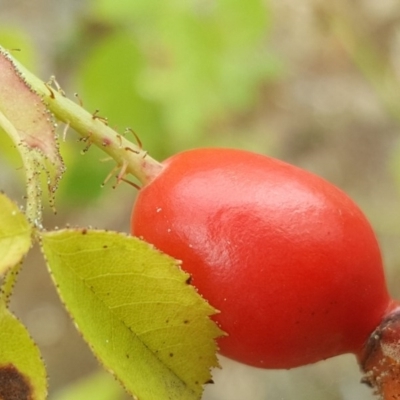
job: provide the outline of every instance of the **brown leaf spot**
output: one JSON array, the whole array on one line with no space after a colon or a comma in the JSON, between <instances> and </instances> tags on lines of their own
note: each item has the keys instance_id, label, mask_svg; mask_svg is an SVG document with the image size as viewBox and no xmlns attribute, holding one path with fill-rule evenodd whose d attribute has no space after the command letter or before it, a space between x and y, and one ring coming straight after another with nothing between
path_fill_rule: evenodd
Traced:
<instances>
[{"instance_id":1,"label":"brown leaf spot","mask_svg":"<svg viewBox=\"0 0 400 400\"><path fill-rule=\"evenodd\" d=\"M26 377L22 374L12 365L8 364L9 365L0 366L0 400L33 400L33 391L31 386L29 382Z\"/></svg>"}]
</instances>

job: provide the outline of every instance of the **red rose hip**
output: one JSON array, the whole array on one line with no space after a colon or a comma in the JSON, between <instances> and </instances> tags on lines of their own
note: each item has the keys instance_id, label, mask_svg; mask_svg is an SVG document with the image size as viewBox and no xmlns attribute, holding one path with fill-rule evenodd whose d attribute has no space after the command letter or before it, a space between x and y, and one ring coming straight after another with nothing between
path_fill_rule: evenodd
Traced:
<instances>
[{"instance_id":1,"label":"red rose hip","mask_svg":"<svg viewBox=\"0 0 400 400\"><path fill-rule=\"evenodd\" d=\"M289 368L311 363L344 353L355 353L361 360L369 336L377 328L384 317L394 309L397 303L391 300L387 292L378 243L370 225L361 211L346 194L320 177L278 160L249 152L229 149L198 149L180 153L166 160L160 173L140 190L133 210L131 222L132 233L155 245L159 249L182 261L182 268L192 275L192 283L211 304L222 312L214 318L229 335L219 340L220 352L224 355L250 365L267 368Z\"/></svg>"}]
</instances>

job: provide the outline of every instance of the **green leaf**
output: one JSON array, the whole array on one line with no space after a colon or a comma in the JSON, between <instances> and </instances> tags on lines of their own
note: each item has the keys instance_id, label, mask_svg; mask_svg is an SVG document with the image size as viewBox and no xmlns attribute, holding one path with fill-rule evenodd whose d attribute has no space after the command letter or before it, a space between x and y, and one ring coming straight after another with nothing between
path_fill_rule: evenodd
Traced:
<instances>
[{"instance_id":1,"label":"green leaf","mask_svg":"<svg viewBox=\"0 0 400 400\"><path fill-rule=\"evenodd\" d=\"M125 397L125 393L121 387L110 374L104 371L100 371L69 385L61 390L51 397L51 400L86 400L90 399L101 400L119 400Z\"/></svg>"},{"instance_id":2,"label":"green leaf","mask_svg":"<svg viewBox=\"0 0 400 400\"><path fill-rule=\"evenodd\" d=\"M217 366L215 338L221 335L221 330L208 318L216 312L210 305L201 298L192 286L187 283L189 276L179 269L177 261L161 253L148 244L138 239L113 232L93 231L84 229L42 233L41 244L50 270L61 297L83 336L99 359L122 383L130 394L135 395L142 400L165 399L181 400L200 399L204 383L210 380L210 368Z\"/></svg>"},{"instance_id":3,"label":"green leaf","mask_svg":"<svg viewBox=\"0 0 400 400\"><path fill-rule=\"evenodd\" d=\"M159 120L164 131L158 134L164 138L164 145L182 148L192 147L207 135L216 122L224 120L232 114L250 110L258 100L261 84L276 79L281 68L276 57L272 56L266 44L271 25L271 13L266 0L177 1L138 0L128 1L98 0L92 3L93 11L97 18L108 23L114 23L119 31L121 26L128 27L123 34L136 44L135 49L141 61L130 70L131 78L123 85L114 85L125 88L134 81L138 94L161 106ZM127 65L121 58L133 51L127 46L118 49L112 57L104 55L104 61L86 72L86 76L100 69L111 59L118 65L114 70L119 70ZM147 148L147 134L152 131L144 126L139 131ZM93 76L92 81L101 89L99 83L105 80ZM103 90L102 95L97 97L108 98L111 90ZM115 101L115 105L124 107L124 101ZM132 107L133 113L137 107Z\"/></svg>"},{"instance_id":4,"label":"green leaf","mask_svg":"<svg viewBox=\"0 0 400 400\"><path fill-rule=\"evenodd\" d=\"M101 150L94 146L87 152L83 155L78 153L83 149L82 143L64 143L62 147L62 155L68 168L64 174L57 193L57 203L62 205L68 205L75 208L78 203L82 208L88 205L91 201L95 201L104 191L101 185L112 168L112 163L98 161L105 158Z\"/></svg>"},{"instance_id":5,"label":"green leaf","mask_svg":"<svg viewBox=\"0 0 400 400\"><path fill-rule=\"evenodd\" d=\"M41 217L41 172L45 171L50 197L50 202L52 203L55 189L64 169L58 149L53 118L42 99L28 84L17 66L17 62L0 46L0 126L10 137L18 149L22 157L27 177L27 193L28 191L27 215L39 225Z\"/></svg>"},{"instance_id":6,"label":"green leaf","mask_svg":"<svg viewBox=\"0 0 400 400\"><path fill-rule=\"evenodd\" d=\"M47 395L47 383L46 370L37 347L30 337L26 329L8 310L1 302L0 311L0 399L5 400L23 399L36 400L45 400Z\"/></svg>"},{"instance_id":7,"label":"green leaf","mask_svg":"<svg viewBox=\"0 0 400 400\"><path fill-rule=\"evenodd\" d=\"M8 197L0 193L0 276L20 262L31 246L31 227L24 215L19 209L17 205L12 202Z\"/></svg>"}]
</instances>

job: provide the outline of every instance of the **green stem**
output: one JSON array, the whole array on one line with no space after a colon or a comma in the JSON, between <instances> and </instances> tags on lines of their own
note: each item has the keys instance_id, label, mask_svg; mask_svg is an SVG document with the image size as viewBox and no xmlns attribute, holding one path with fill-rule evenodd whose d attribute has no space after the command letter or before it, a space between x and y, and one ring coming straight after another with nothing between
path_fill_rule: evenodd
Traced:
<instances>
[{"instance_id":1,"label":"green stem","mask_svg":"<svg viewBox=\"0 0 400 400\"><path fill-rule=\"evenodd\" d=\"M162 164L151 157L143 150L110 128L102 118L88 112L76 103L68 99L56 89L51 88L20 64L14 60L16 66L29 86L42 97L51 112L55 115L57 119L67 124L88 141L100 148L116 161L117 165L121 167L124 173L129 173L134 176L144 185L151 181L154 177L158 175L162 169Z\"/></svg>"},{"instance_id":2,"label":"green stem","mask_svg":"<svg viewBox=\"0 0 400 400\"><path fill-rule=\"evenodd\" d=\"M26 208L25 212L26 216L33 226L41 228L42 212L42 208L41 197L42 195L40 186L32 183L36 180L38 174L37 167L34 163L33 158L24 156L23 152L27 150L23 146L19 146L20 138L16 129L13 125L4 115L0 110L0 126L8 135L14 143L16 147L20 152L26 175L27 185L26 204Z\"/></svg>"}]
</instances>

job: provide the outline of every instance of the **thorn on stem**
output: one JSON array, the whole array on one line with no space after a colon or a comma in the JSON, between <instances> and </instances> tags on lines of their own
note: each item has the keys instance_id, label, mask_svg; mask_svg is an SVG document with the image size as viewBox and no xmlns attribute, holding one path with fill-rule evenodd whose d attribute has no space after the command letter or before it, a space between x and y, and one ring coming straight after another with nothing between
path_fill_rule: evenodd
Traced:
<instances>
[{"instance_id":1,"label":"thorn on stem","mask_svg":"<svg viewBox=\"0 0 400 400\"><path fill-rule=\"evenodd\" d=\"M129 128L126 128L125 132L131 132L135 138L136 141L140 150L144 149L143 148L142 143L139 137L133 129L128 127Z\"/></svg>"},{"instance_id":2,"label":"thorn on stem","mask_svg":"<svg viewBox=\"0 0 400 400\"><path fill-rule=\"evenodd\" d=\"M48 87L53 85L56 89L58 93L64 97L66 97L65 91L64 91L58 83L54 75L52 75L49 80L45 85ZM51 98L54 98L54 94L53 92L53 97Z\"/></svg>"},{"instance_id":3,"label":"thorn on stem","mask_svg":"<svg viewBox=\"0 0 400 400\"><path fill-rule=\"evenodd\" d=\"M119 167L119 165L115 165L117 166L114 166L110 173L107 176L104 180L102 184L101 183L101 187L104 187L105 185L110 179L118 169Z\"/></svg>"},{"instance_id":4,"label":"thorn on stem","mask_svg":"<svg viewBox=\"0 0 400 400\"><path fill-rule=\"evenodd\" d=\"M92 115L92 119L95 120L97 119L98 120L102 122L106 125L108 125L108 121L107 118L99 116L100 115L97 115L99 111L98 108Z\"/></svg>"},{"instance_id":5,"label":"thorn on stem","mask_svg":"<svg viewBox=\"0 0 400 400\"><path fill-rule=\"evenodd\" d=\"M116 136L118 141L119 141L119 148L122 148L122 139L121 135L117 134Z\"/></svg>"},{"instance_id":6,"label":"thorn on stem","mask_svg":"<svg viewBox=\"0 0 400 400\"><path fill-rule=\"evenodd\" d=\"M51 99L55 99L55 96L53 91L49 85L48 83L45 83L46 88L48 89L50 93L50 97Z\"/></svg>"},{"instance_id":7,"label":"thorn on stem","mask_svg":"<svg viewBox=\"0 0 400 400\"><path fill-rule=\"evenodd\" d=\"M84 155L89 149L92 143L91 140L92 132L89 132L87 136L81 138L77 140L81 142L86 142L87 144L83 150L82 149L81 154Z\"/></svg>"},{"instance_id":8,"label":"thorn on stem","mask_svg":"<svg viewBox=\"0 0 400 400\"><path fill-rule=\"evenodd\" d=\"M80 106L83 107L83 102L81 98L78 93L74 93L74 97L77 99Z\"/></svg>"},{"instance_id":9,"label":"thorn on stem","mask_svg":"<svg viewBox=\"0 0 400 400\"><path fill-rule=\"evenodd\" d=\"M67 141L66 140L67 132L70 126L70 122L67 122L67 123L64 128L63 130L62 139L63 137L63 142Z\"/></svg>"},{"instance_id":10,"label":"thorn on stem","mask_svg":"<svg viewBox=\"0 0 400 400\"><path fill-rule=\"evenodd\" d=\"M140 151L127 147L125 147L125 150L128 151L132 152L136 154L140 154Z\"/></svg>"},{"instance_id":11,"label":"thorn on stem","mask_svg":"<svg viewBox=\"0 0 400 400\"><path fill-rule=\"evenodd\" d=\"M111 157L105 157L107 158L103 158L98 161L102 162L107 162L113 160L113 158Z\"/></svg>"},{"instance_id":12,"label":"thorn on stem","mask_svg":"<svg viewBox=\"0 0 400 400\"><path fill-rule=\"evenodd\" d=\"M115 173L119 168L119 170L118 174L114 177L116 177L116 181L115 185L113 185L112 189L116 189L117 187L122 181L127 183L137 189L140 190L140 186L126 179L125 176L127 173L128 164L129 163L125 162L121 165L123 166L119 165L114 166L101 185L101 187L104 187L105 185Z\"/></svg>"},{"instance_id":13,"label":"thorn on stem","mask_svg":"<svg viewBox=\"0 0 400 400\"><path fill-rule=\"evenodd\" d=\"M121 178L120 180L130 185L136 189L139 190L141 189L141 187L135 183L128 180L124 178Z\"/></svg>"},{"instance_id":14,"label":"thorn on stem","mask_svg":"<svg viewBox=\"0 0 400 400\"><path fill-rule=\"evenodd\" d=\"M126 171L128 166L128 163L124 161L124 162L116 178L117 178L117 182L116 183L113 187L114 190L118 185L119 185L121 181L124 177L126 175Z\"/></svg>"}]
</instances>

